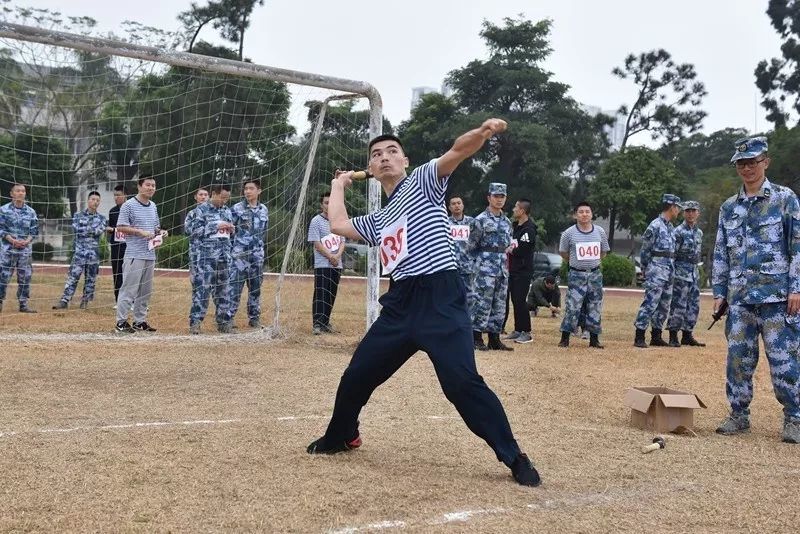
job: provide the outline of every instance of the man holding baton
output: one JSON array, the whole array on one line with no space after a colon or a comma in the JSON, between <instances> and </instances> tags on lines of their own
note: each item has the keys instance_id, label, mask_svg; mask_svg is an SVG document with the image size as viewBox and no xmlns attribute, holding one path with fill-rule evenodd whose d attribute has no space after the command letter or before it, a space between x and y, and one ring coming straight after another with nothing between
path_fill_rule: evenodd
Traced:
<instances>
[{"instance_id":1,"label":"man holding baton","mask_svg":"<svg viewBox=\"0 0 800 534\"><path fill-rule=\"evenodd\" d=\"M743 182L739 192L725 201L720 209L714 254L712 279L715 317L726 303L729 307L725 330L728 344L726 393L731 407L730 414L715 431L727 435L750 432L750 404L753 397L753 376L759 356L758 338L761 334L770 368L774 392L778 401L783 405L784 419L782 439L788 443L800 443L800 365L797 354L800 332L800 204L792 189L770 183L765 174L771 160L767 156L768 143L764 136L736 141L736 150L731 160Z\"/></svg>"},{"instance_id":2,"label":"man holding baton","mask_svg":"<svg viewBox=\"0 0 800 534\"><path fill-rule=\"evenodd\" d=\"M478 151L489 138L506 130L506 123L499 119L488 119L480 127L461 135L446 154L417 168L407 177L406 172L409 163L399 139L391 135L380 135L369 143L369 170L381 184L388 198L387 206L375 212L349 219L344 202L344 191L352 182L352 172L338 173L332 184L329 211L331 231L346 238L361 239L379 248L383 272L392 275L389 291L381 297L382 311L361 341L340 381L330 422L324 435L310 444L306 451L311 454L330 454L347 451L361 445L358 416L374 390L389 378L418 350L426 352L431 360L445 395L454 405L469 428L488 443L500 461L506 464L519 484L533 487L540 484L539 474L517 444L500 401L477 372L474 356L471 321L467 311L465 286L458 273L450 245L449 224L444 201L449 176L461 162Z\"/></svg>"}]
</instances>

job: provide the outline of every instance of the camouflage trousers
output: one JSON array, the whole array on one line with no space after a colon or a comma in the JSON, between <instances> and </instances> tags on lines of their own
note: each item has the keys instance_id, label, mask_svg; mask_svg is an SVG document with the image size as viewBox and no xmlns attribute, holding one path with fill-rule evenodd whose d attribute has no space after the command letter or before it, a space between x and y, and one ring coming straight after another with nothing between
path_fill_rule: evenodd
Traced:
<instances>
[{"instance_id":1,"label":"camouflage trousers","mask_svg":"<svg viewBox=\"0 0 800 534\"><path fill-rule=\"evenodd\" d=\"M473 298L472 285L472 273L468 272L460 272L459 270L459 275L465 287L466 291L466 297L467 309L470 310L472 309Z\"/></svg>"},{"instance_id":2,"label":"camouflage trousers","mask_svg":"<svg viewBox=\"0 0 800 534\"><path fill-rule=\"evenodd\" d=\"M191 271L192 301L189 318L190 327L203 321L207 312L210 297L213 295L216 323L223 324L228 321L229 305L229 260L225 258L205 258L199 255L194 261Z\"/></svg>"},{"instance_id":3,"label":"camouflage trousers","mask_svg":"<svg viewBox=\"0 0 800 534\"><path fill-rule=\"evenodd\" d=\"M99 270L99 264L76 264L74 261L70 266L61 300L67 302L69 302L75 293L81 275L84 274L84 284L82 302L91 302L94 298L96 281Z\"/></svg>"},{"instance_id":4,"label":"camouflage trousers","mask_svg":"<svg viewBox=\"0 0 800 534\"><path fill-rule=\"evenodd\" d=\"M7 286L15 269L17 276L17 298L21 307L26 306L30 296L30 284L32 276L32 257L30 254L26 255L7 253L5 254L0 254L0 302L4 300L6 295Z\"/></svg>"},{"instance_id":5,"label":"camouflage trousers","mask_svg":"<svg viewBox=\"0 0 800 534\"><path fill-rule=\"evenodd\" d=\"M800 339L800 315L786 316L787 302L783 302L755 305L731 305L728 312L725 331L728 343L727 372L726 392L733 414L749 414L749 406L753 397L753 377L759 357L758 335L761 334L770 368L773 388L777 399L783 406L785 419L800 422L800 362L798 362L798 343Z\"/></svg>"},{"instance_id":6,"label":"camouflage trousers","mask_svg":"<svg viewBox=\"0 0 800 534\"><path fill-rule=\"evenodd\" d=\"M493 276L477 274L473 278L471 286L472 292L471 314L474 331L494 333L500 333L505 319L506 299L508 288L508 275Z\"/></svg>"},{"instance_id":7,"label":"camouflage trousers","mask_svg":"<svg viewBox=\"0 0 800 534\"><path fill-rule=\"evenodd\" d=\"M261 312L260 297L263 278L263 255L254 254L249 256L233 257L230 276L230 304L228 316L229 321L233 320L238 310L244 285L246 284L248 288L247 308L248 318L251 320L260 318Z\"/></svg>"},{"instance_id":8,"label":"camouflage trousers","mask_svg":"<svg viewBox=\"0 0 800 534\"><path fill-rule=\"evenodd\" d=\"M667 317L671 300L673 280L673 269L656 265L652 265L647 268L644 286L645 295L634 324L636 329L646 330L649 324L655 330L661 330Z\"/></svg>"},{"instance_id":9,"label":"camouflage trousers","mask_svg":"<svg viewBox=\"0 0 800 534\"><path fill-rule=\"evenodd\" d=\"M667 326L667 330L679 330L690 331L694 330L697 322L699 311L700 292L698 284L696 281L681 280L676 278L673 284L671 304Z\"/></svg>"},{"instance_id":10,"label":"camouflage trousers","mask_svg":"<svg viewBox=\"0 0 800 534\"><path fill-rule=\"evenodd\" d=\"M567 278L568 284L564 317L560 328L561 332L576 332L580 319L586 321L581 326L585 330L591 333L600 335L601 331L601 320L603 296L603 278L602 273L599 269L591 272L580 271L569 269Z\"/></svg>"}]
</instances>

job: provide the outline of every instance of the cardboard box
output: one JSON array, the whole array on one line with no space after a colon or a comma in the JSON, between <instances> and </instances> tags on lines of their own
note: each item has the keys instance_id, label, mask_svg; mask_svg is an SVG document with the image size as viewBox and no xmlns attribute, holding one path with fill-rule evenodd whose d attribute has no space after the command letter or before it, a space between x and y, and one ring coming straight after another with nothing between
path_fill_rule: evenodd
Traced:
<instances>
[{"instance_id":1,"label":"cardboard box","mask_svg":"<svg viewBox=\"0 0 800 534\"><path fill-rule=\"evenodd\" d=\"M693 429L693 410L707 407L697 395L664 387L632 387L625 392L624 404L631 408L631 425L638 428L652 430L659 432L672 432L681 427L688 429Z\"/></svg>"}]
</instances>

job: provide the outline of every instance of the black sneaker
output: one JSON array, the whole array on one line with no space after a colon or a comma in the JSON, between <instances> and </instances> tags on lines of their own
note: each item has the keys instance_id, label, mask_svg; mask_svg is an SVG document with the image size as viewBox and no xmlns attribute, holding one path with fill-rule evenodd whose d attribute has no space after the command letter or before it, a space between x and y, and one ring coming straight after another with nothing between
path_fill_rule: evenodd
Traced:
<instances>
[{"instance_id":1,"label":"black sneaker","mask_svg":"<svg viewBox=\"0 0 800 534\"><path fill-rule=\"evenodd\" d=\"M33 314L38 313L37 311L32 309L26 305L24 306L20 306L19 311L20 313L24 313Z\"/></svg>"},{"instance_id":2,"label":"black sneaker","mask_svg":"<svg viewBox=\"0 0 800 534\"><path fill-rule=\"evenodd\" d=\"M325 454L330 455L355 449L362 445L362 441L359 434L353 439L347 442L343 442L333 445L326 444L325 435L311 443L307 448L307 454Z\"/></svg>"},{"instance_id":3,"label":"black sneaker","mask_svg":"<svg viewBox=\"0 0 800 534\"><path fill-rule=\"evenodd\" d=\"M146 321L136 323L135 321L132 325L132 329L135 331L146 332L156 332L157 330L149 325Z\"/></svg>"},{"instance_id":4,"label":"black sneaker","mask_svg":"<svg viewBox=\"0 0 800 534\"><path fill-rule=\"evenodd\" d=\"M53 310L58 310L67 309L68 307L68 302L63 300L60 300L57 304L52 307Z\"/></svg>"},{"instance_id":5,"label":"black sneaker","mask_svg":"<svg viewBox=\"0 0 800 534\"><path fill-rule=\"evenodd\" d=\"M541 485L541 480L539 474L528 457L525 453L520 453L515 459L511 466L511 470L514 478L520 485L535 487Z\"/></svg>"},{"instance_id":6,"label":"black sneaker","mask_svg":"<svg viewBox=\"0 0 800 534\"><path fill-rule=\"evenodd\" d=\"M120 321L116 323L115 331L119 333L134 333L137 331L126 321Z\"/></svg>"}]
</instances>

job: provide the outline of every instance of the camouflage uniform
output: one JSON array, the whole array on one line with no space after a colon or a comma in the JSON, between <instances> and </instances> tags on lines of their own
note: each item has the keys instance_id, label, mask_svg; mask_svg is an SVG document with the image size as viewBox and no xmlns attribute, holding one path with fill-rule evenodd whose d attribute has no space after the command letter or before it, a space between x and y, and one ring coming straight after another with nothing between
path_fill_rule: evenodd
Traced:
<instances>
[{"instance_id":1,"label":"camouflage uniform","mask_svg":"<svg viewBox=\"0 0 800 534\"><path fill-rule=\"evenodd\" d=\"M668 312L671 299L674 270L674 249L675 245L673 224L660 216L651 222L643 236L643 242L640 254L640 263L645 275L645 295L634 324L637 330L646 330L649 323L654 331L661 331Z\"/></svg>"},{"instance_id":2,"label":"camouflage uniform","mask_svg":"<svg viewBox=\"0 0 800 534\"><path fill-rule=\"evenodd\" d=\"M38 236L39 232L38 218L36 213L27 203L18 208L11 202L0 207L0 307L5 298L7 285L15 268L17 273L17 297L21 311L27 309L30 296L30 284L32 276L32 244L24 248L16 248L8 242L6 236L11 236L17 239L25 239Z\"/></svg>"},{"instance_id":3,"label":"camouflage uniform","mask_svg":"<svg viewBox=\"0 0 800 534\"><path fill-rule=\"evenodd\" d=\"M263 277L264 251L264 244L269 222L268 210L265 205L260 203L255 207L250 207L245 198L233 206L232 211L233 222L236 229L233 242L230 290L230 298L229 321L232 321L238 310L243 288L246 281L248 288L247 311L251 324L259 320L261 313L260 296Z\"/></svg>"},{"instance_id":4,"label":"camouflage uniform","mask_svg":"<svg viewBox=\"0 0 800 534\"><path fill-rule=\"evenodd\" d=\"M468 249L474 265L470 286L474 295L471 310L474 331L497 334L501 332L505 316L506 296L508 289L509 272L505 250L511 245L512 231L511 221L502 213L495 217L488 208L472 221Z\"/></svg>"},{"instance_id":5,"label":"camouflage uniform","mask_svg":"<svg viewBox=\"0 0 800 534\"><path fill-rule=\"evenodd\" d=\"M97 212L93 213L86 209L73 215L72 227L74 231L73 254L63 293L61 298L62 302L68 303L74 294L81 274L85 275L82 303L93 301L100 260L99 247L100 238L105 232L107 225L107 219Z\"/></svg>"},{"instance_id":6,"label":"camouflage uniform","mask_svg":"<svg viewBox=\"0 0 800 534\"><path fill-rule=\"evenodd\" d=\"M675 246L674 279L669 317L666 328L671 331L693 331L698 318L700 294L699 283L699 275L697 267L700 257L703 236L703 232L696 226L690 227L685 221L674 230ZM688 207L689 203L685 203L684 209L698 209Z\"/></svg>"},{"instance_id":7,"label":"camouflage uniform","mask_svg":"<svg viewBox=\"0 0 800 534\"><path fill-rule=\"evenodd\" d=\"M191 277L195 269L196 262L202 239L202 236L193 236L189 229L192 225L194 220L197 216L199 205L198 205L187 213L184 223L184 234L188 236L189 242L189 267L190 275Z\"/></svg>"},{"instance_id":8,"label":"camouflage uniform","mask_svg":"<svg viewBox=\"0 0 800 534\"><path fill-rule=\"evenodd\" d=\"M209 299L213 291L216 312L215 316L218 327L228 323L229 303L229 274L231 247L231 238L218 235L218 226L220 222L232 222L231 210L225 205L217 207L209 201L196 208L195 216L187 221L189 226L185 228L191 239L199 240L199 245L191 278L192 290L192 302L189 319L190 328L202 322L207 312Z\"/></svg>"},{"instance_id":9,"label":"camouflage uniform","mask_svg":"<svg viewBox=\"0 0 800 534\"><path fill-rule=\"evenodd\" d=\"M474 217L463 215L461 220L457 220L451 215L449 219L451 227L452 244L452 248L458 269L459 274L467 289L468 297L468 306L471 305L470 297L471 291L470 287L473 269L473 259L467 249L468 245L468 240L463 240L457 239L456 233L459 232L459 227L471 227Z\"/></svg>"},{"instance_id":10,"label":"camouflage uniform","mask_svg":"<svg viewBox=\"0 0 800 534\"><path fill-rule=\"evenodd\" d=\"M796 195L791 189L773 184L766 180L756 196L748 198L743 188L721 206L714 252L712 284L714 297L726 299L730 306L725 328L728 345L726 393L734 416L748 416L753 393L752 379L759 356L758 334L761 334L770 368L774 392L783 409L786 422L800 422L798 343L800 331L800 314L787 315L787 300L789 293L800 293L800 206Z\"/></svg>"}]
</instances>

